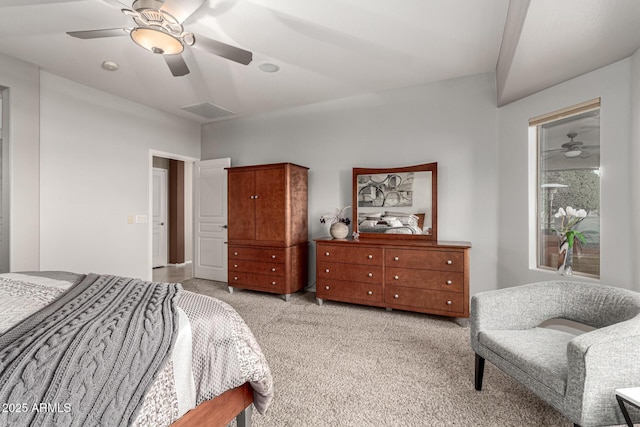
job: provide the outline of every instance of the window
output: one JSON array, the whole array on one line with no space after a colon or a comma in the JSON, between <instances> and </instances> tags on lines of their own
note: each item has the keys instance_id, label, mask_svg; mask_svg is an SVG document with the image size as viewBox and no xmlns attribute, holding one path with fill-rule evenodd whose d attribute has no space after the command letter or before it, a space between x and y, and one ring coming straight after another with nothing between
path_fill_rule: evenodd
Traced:
<instances>
[{"instance_id":1,"label":"window","mask_svg":"<svg viewBox=\"0 0 640 427\"><path fill-rule=\"evenodd\" d=\"M559 247L560 234L567 223L567 208L582 210L578 216L583 218L571 228L579 233L579 237L574 239L573 248L570 252L573 274L599 278L600 269L600 100L596 99L585 103L530 120L530 126L536 130L537 144L537 264L538 268L555 270L565 257L560 254Z\"/></svg>"}]
</instances>

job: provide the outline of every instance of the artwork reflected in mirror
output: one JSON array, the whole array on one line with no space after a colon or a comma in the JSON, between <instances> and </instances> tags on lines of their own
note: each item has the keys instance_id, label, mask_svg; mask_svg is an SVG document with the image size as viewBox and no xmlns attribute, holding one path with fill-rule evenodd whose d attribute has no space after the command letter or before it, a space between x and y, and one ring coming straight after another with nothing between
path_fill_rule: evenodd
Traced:
<instances>
[{"instance_id":1,"label":"artwork reflected in mirror","mask_svg":"<svg viewBox=\"0 0 640 427\"><path fill-rule=\"evenodd\" d=\"M354 230L363 238L413 238L431 240L437 240L437 162L428 164L398 168L353 168L353 186Z\"/></svg>"}]
</instances>

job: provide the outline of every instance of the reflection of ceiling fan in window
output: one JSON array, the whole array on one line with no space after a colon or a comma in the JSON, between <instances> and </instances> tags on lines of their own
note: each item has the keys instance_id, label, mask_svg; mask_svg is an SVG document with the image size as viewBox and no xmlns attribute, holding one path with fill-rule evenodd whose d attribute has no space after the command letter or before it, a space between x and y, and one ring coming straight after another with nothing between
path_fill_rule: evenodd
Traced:
<instances>
[{"instance_id":1,"label":"reflection of ceiling fan in window","mask_svg":"<svg viewBox=\"0 0 640 427\"><path fill-rule=\"evenodd\" d=\"M596 149L600 146L585 146L583 142L574 140L577 136L576 132L571 132L566 135L570 140L562 144L560 149L544 150L544 158L547 159L553 157L562 155L566 158L587 158L591 156L591 153L587 149Z\"/></svg>"}]
</instances>

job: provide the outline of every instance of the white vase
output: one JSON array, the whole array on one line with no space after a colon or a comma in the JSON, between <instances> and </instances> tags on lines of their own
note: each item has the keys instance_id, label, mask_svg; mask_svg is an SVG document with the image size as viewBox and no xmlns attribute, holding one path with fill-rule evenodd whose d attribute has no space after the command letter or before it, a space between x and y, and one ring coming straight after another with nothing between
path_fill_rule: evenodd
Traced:
<instances>
[{"instance_id":1,"label":"white vase","mask_svg":"<svg viewBox=\"0 0 640 427\"><path fill-rule=\"evenodd\" d=\"M345 223L339 222L337 222L332 224L330 228L330 232L331 236L335 239L345 239L347 236L349 231L349 227Z\"/></svg>"}]
</instances>

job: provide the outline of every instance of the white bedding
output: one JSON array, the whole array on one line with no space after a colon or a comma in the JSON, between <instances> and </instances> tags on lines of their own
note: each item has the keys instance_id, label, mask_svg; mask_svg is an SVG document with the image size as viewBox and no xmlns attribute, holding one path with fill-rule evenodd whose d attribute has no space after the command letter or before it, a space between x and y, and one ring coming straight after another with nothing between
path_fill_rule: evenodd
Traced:
<instances>
[{"instance_id":1,"label":"white bedding","mask_svg":"<svg viewBox=\"0 0 640 427\"><path fill-rule=\"evenodd\" d=\"M238 314L227 304L216 299L182 290L178 302L178 333L170 360L161 371L146 396L134 426L167 426L198 404L249 381L254 389L254 404L259 413L265 412L273 396L273 381L267 362L252 333ZM59 296L73 284L74 274L55 274L53 278L39 275L9 273L0 275L0 335Z\"/></svg>"}]
</instances>

